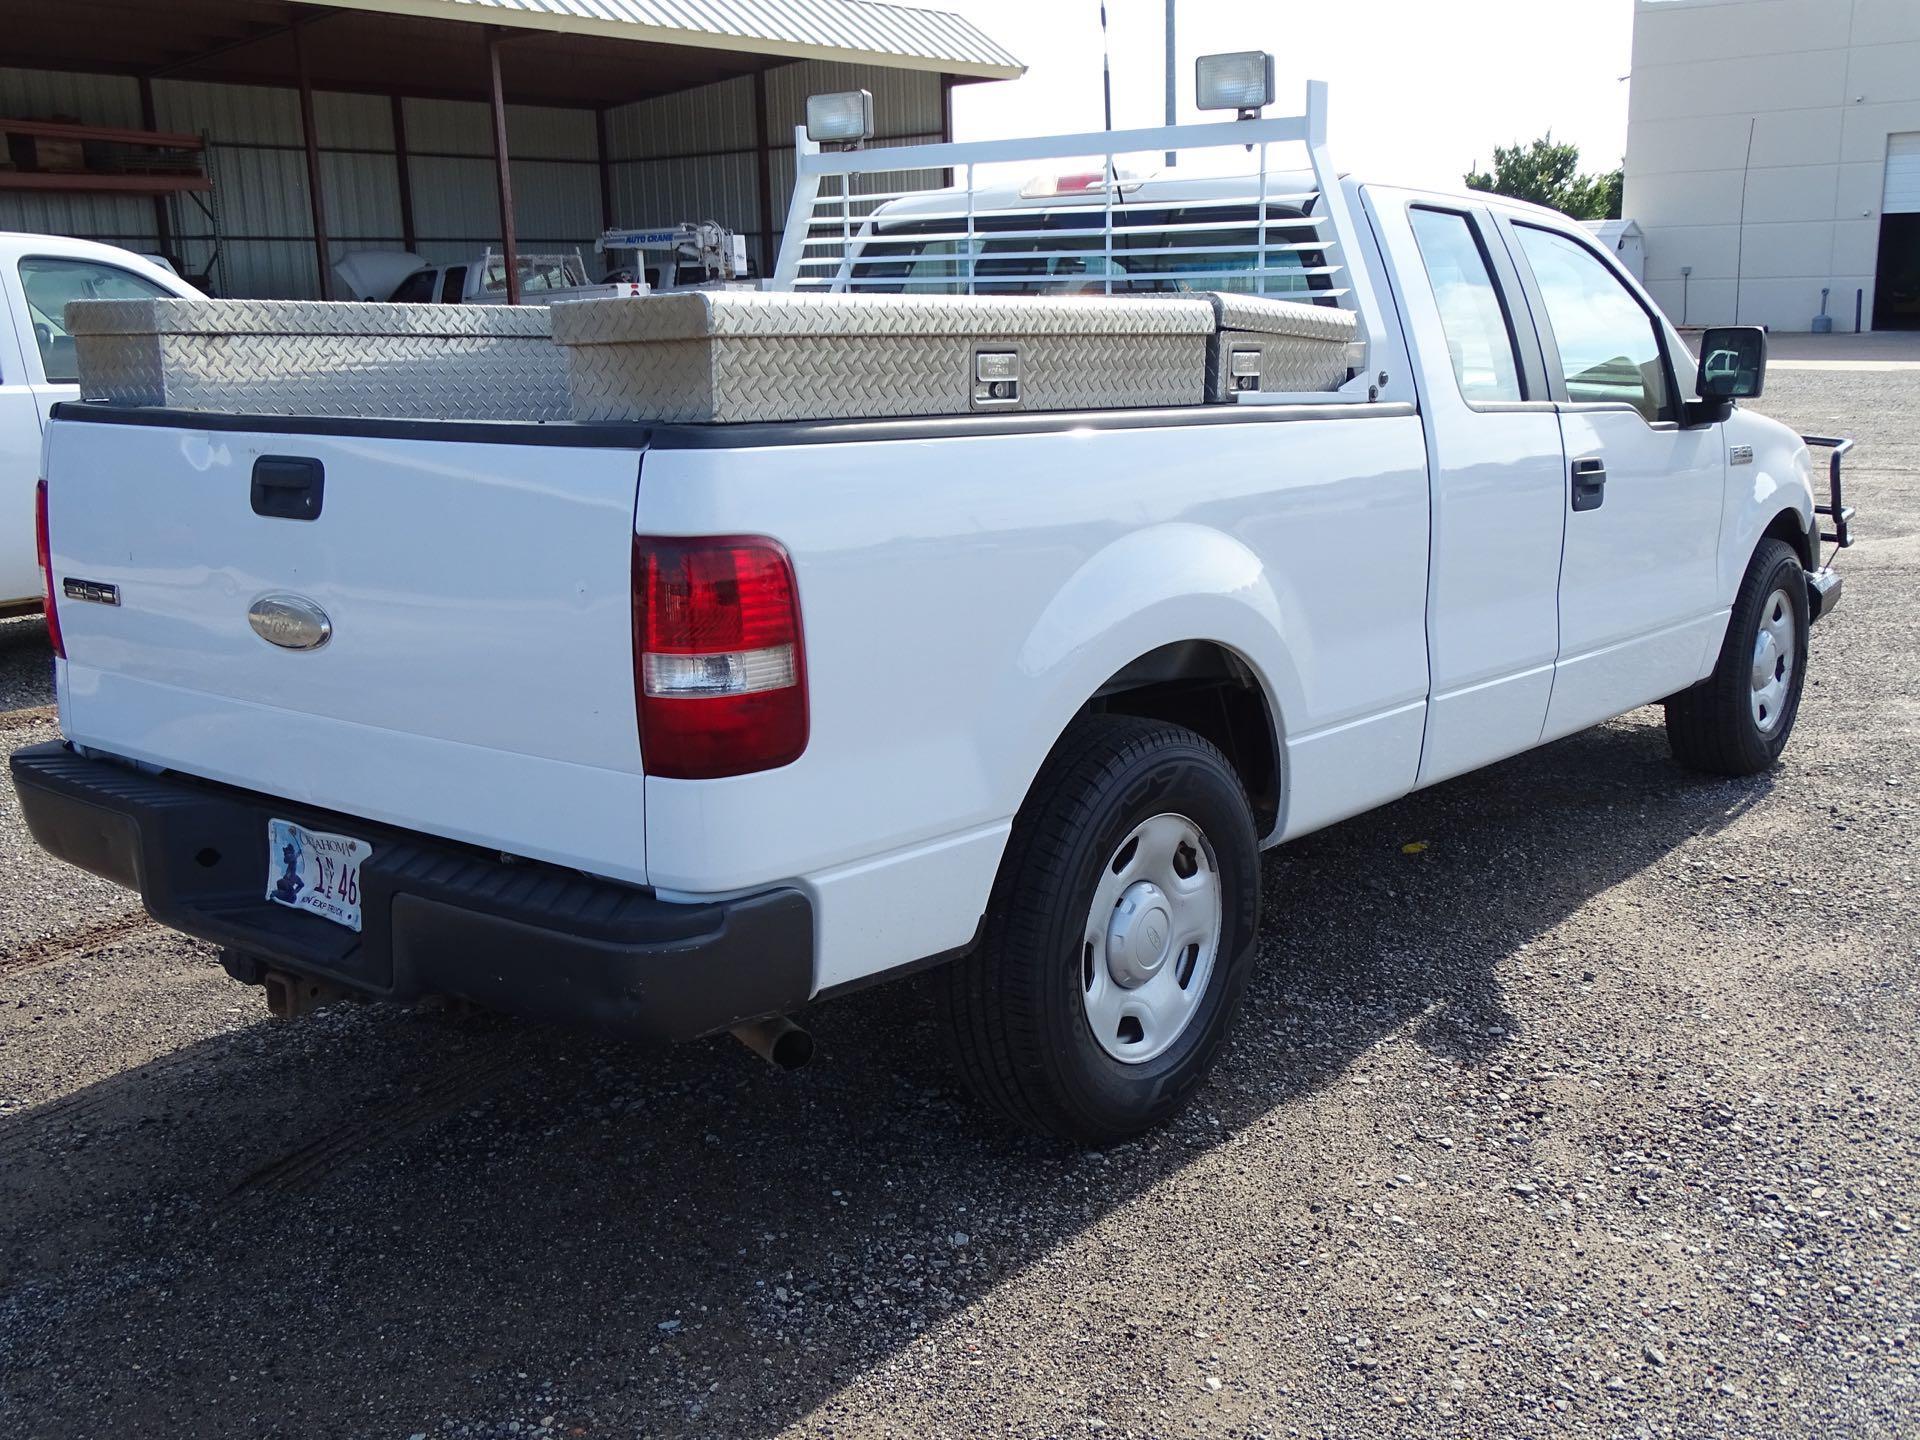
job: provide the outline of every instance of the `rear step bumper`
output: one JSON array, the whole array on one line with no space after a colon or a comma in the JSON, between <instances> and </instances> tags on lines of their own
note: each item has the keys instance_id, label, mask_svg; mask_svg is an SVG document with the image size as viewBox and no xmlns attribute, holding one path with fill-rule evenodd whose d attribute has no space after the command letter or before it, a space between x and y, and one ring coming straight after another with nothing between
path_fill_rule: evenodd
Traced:
<instances>
[{"instance_id":1,"label":"rear step bumper","mask_svg":"<svg viewBox=\"0 0 1920 1440\"><path fill-rule=\"evenodd\" d=\"M812 910L806 895L790 888L725 902L676 905L639 890L542 864L505 862L476 849L170 774L154 775L79 755L57 742L20 750L9 766L29 831L50 854L139 892L148 911L163 924L294 972L388 1000L448 995L533 1020L588 1025L646 1038L683 1040L797 1008L809 999L813 973ZM267 824L271 817L365 839L374 847L362 867L362 933L267 901Z\"/></svg>"}]
</instances>

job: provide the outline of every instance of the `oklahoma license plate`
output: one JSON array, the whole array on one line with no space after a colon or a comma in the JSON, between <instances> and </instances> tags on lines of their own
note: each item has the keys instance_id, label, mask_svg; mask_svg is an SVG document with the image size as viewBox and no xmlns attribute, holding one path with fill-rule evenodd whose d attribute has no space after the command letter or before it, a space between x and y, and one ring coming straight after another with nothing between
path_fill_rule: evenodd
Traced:
<instances>
[{"instance_id":1,"label":"oklahoma license plate","mask_svg":"<svg viewBox=\"0 0 1920 1440\"><path fill-rule=\"evenodd\" d=\"M305 910L358 932L361 928L360 867L371 851L371 844L351 837L312 831L284 820L269 819L266 899L296 909Z\"/></svg>"}]
</instances>

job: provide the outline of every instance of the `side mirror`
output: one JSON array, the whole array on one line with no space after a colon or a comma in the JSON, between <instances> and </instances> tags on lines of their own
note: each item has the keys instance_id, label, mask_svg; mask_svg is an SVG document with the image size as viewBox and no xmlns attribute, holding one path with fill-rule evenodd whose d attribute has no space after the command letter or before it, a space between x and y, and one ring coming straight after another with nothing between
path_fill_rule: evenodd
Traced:
<instances>
[{"instance_id":1,"label":"side mirror","mask_svg":"<svg viewBox=\"0 0 1920 1440\"><path fill-rule=\"evenodd\" d=\"M1709 327L1702 333L1696 393L1703 400L1726 401L1759 397L1763 392L1767 347L1766 332L1758 326Z\"/></svg>"}]
</instances>

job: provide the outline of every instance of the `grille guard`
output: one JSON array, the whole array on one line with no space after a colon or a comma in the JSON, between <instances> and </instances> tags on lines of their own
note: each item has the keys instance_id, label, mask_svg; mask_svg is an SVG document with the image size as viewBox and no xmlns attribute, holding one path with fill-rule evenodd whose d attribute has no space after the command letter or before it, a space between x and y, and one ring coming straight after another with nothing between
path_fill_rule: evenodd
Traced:
<instances>
[{"instance_id":1,"label":"grille guard","mask_svg":"<svg viewBox=\"0 0 1920 1440\"><path fill-rule=\"evenodd\" d=\"M1844 504L1842 471L1844 458L1856 445L1855 439L1808 434L1800 437L1810 447L1830 447L1832 452L1829 458L1829 503L1814 506L1816 515L1827 517L1832 521L1832 529L1821 531L1821 541L1833 542L1838 548L1848 548L1852 543L1850 524L1855 511Z\"/></svg>"}]
</instances>

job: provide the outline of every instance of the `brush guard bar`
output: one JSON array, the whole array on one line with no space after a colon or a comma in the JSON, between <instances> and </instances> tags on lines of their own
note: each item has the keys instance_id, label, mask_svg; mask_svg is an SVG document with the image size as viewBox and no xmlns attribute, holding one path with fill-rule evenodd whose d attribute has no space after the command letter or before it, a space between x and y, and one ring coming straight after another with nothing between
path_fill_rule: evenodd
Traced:
<instances>
[{"instance_id":1,"label":"brush guard bar","mask_svg":"<svg viewBox=\"0 0 1920 1440\"><path fill-rule=\"evenodd\" d=\"M1838 549L1852 545L1851 524L1855 509L1844 504L1842 471L1844 459L1856 444L1855 439L1814 435L1801 435L1802 441L1810 447L1830 448L1829 465L1829 500L1827 504L1814 506L1816 515L1829 518L1833 528L1821 531L1821 541L1834 543Z\"/></svg>"}]
</instances>

